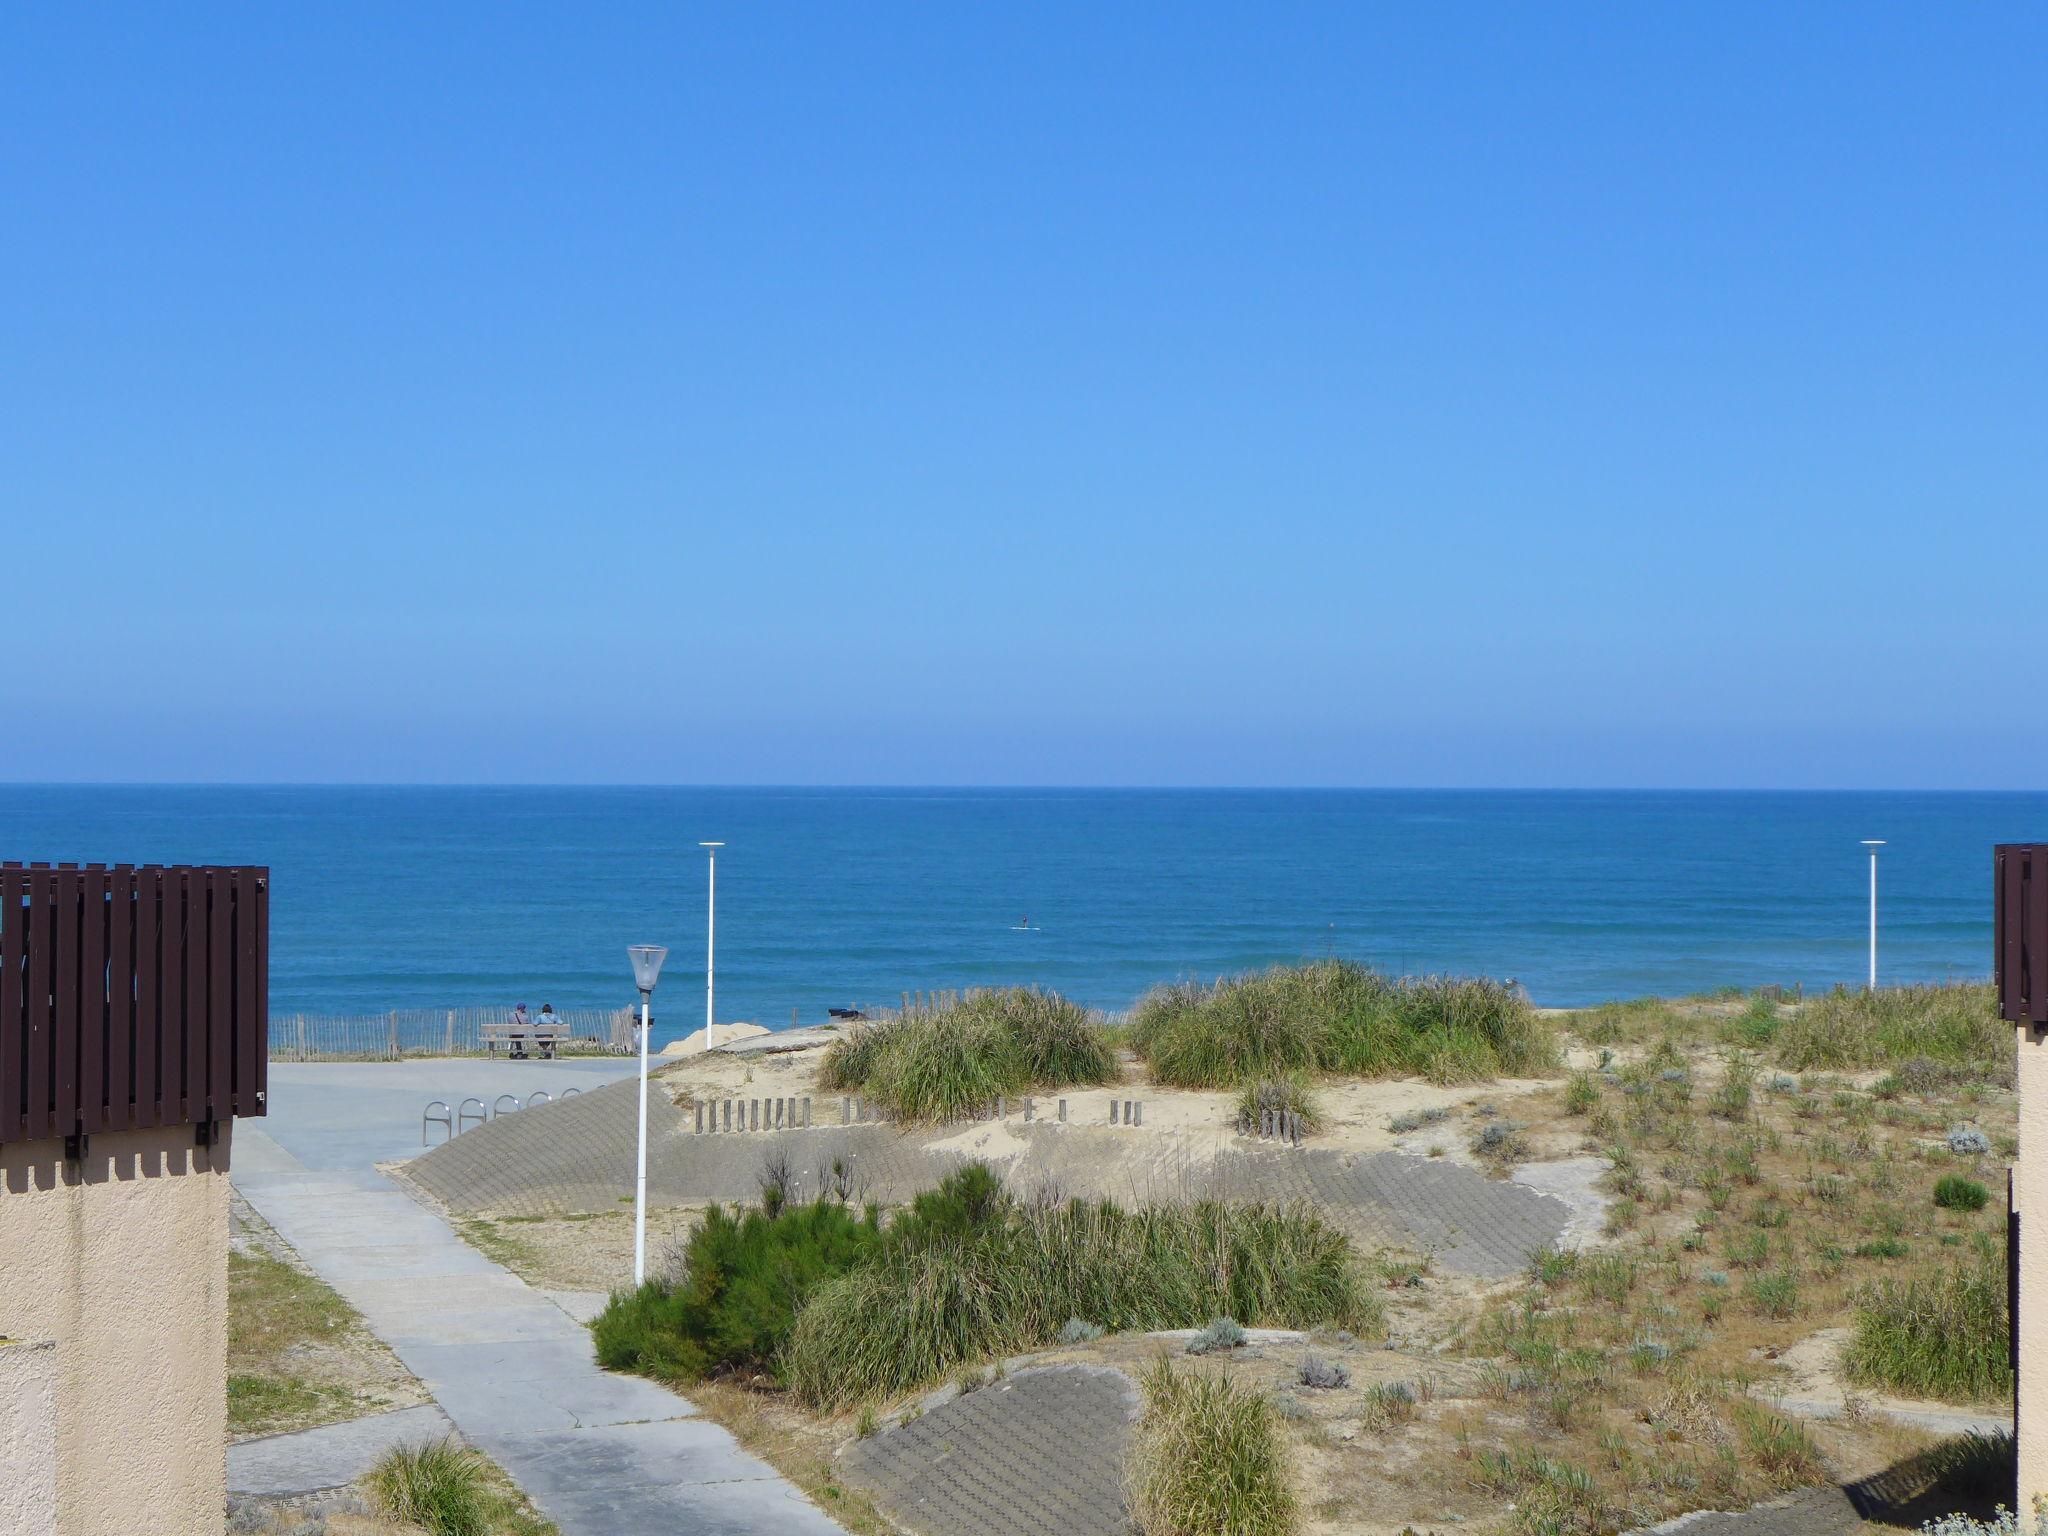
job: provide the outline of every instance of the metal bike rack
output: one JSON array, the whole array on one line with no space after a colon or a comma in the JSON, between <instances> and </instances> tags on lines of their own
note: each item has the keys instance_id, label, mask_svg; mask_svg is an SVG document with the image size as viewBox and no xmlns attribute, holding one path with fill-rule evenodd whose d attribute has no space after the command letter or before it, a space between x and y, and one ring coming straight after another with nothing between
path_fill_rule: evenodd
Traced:
<instances>
[{"instance_id":1,"label":"metal bike rack","mask_svg":"<svg viewBox=\"0 0 2048 1536\"><path fill-rule=\"evenodd\" d=\"M558 1097L563 1100L571 1096L575 1096L581 1093L582 1089L573 1087L563 1091Z\"/></svg>"},{"instance_id":2,"label":"metal bike rack","mask_svg":"<svg viewBox=\"0 0 2048 1536\"><path fill-rule=\"evenodd\" d=\"M477 1124L483 1123L489 1118L480 1099L470 1096L461 1101L456 1110L456 1131L458 1135L472 1120ZM473 1105L477 1106L474 1115L470 1114L468 1106Z\"/></svg>"},{"instance_id":3,"label":"metal bike rack","mask_svg":"<svg viewBox=\"0 0 2048 1536\"><path fill-rule=\"evenodd\" d=\"M537 1090L526 1099L524 1107L529 1108L535 1107L537 1103L543 1103L550 1102L552 1097L546 1090Z\"/></svg>"},{"instance_id":4,"label":"metal bike rack","mask_svg":"<svg viewBox=\"0 0 2048 1536\"><path fill-rule=\"evenodd\" d=\"M431 1124L442 1124L446 1133L446 1139L452 1140L456 1134L449 1105L443 1100L430 1101L423 1112L422 1121L422 1147L429 1145L428 1128ZM440 1116L433 1116L432 1111L437 1107L443 1112Z\"/></svg>"},{"instance_id":5,"label":"metal bike rack","mask_svg":"<svg viewBox=\"0 0 2048 1536\"><path fill-rule=\"evenodd\" d=\"M514 1113L523 1106L517 1096L509 1093L505 1093L498 1096L492 1105L491 1116L494 1119L506 1112L503 1107L508 1100Z\"/></svg>"}]
</instances>

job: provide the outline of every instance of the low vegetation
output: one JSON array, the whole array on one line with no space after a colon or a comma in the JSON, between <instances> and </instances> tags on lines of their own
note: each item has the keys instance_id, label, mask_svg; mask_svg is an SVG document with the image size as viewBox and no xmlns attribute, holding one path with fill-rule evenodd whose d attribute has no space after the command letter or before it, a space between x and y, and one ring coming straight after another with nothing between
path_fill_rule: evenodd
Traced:
<instances>
[{"instance_id":1,"label":"low vegetation","mask_svg":"<svg viewBox=\"0 0 2048 1536\"><path fill-rule=\"evenodd\" d=\"M380 1460L364 1480L372 1497L387 1516L416 1525L433 1536L490 1536L496 1512L488 1483L488 1469L482 1458L450 1438L410 1447L397 1447Z\"/></svg>"},{"instance_id":2,"label":"low vegetation","mask_svg":"<svg viewBox=\"0 0 2048 1536\"><path fill-rule=\"evenodd\" d=\"M1192 1088L1233 1088L1263 1079L1318 1073L1370 1078L1416 1076L1444 1084L1553 1069L1558 1056L1551 1033L1518 990L1497 981L1446 977L1391 979L1353 961L1331 960L1274 968L1206 983L1182 982L1153 989L1134 1008L1129 1038L1159 1084Z\"/></svg>"},{"instance_id":3,"label":"low vegetation","mask_svg":"<svg viewBox=\"0 0 2048 1536\"><path fill-rule=\"evenodd\" d=\"M1056 994L1031 987L972 990L888 1019L860 1025L828 1049L820 1071L820 1085L832 1091L860 1093L903 1121L943 1121L985 1113L999 1097L1040 1089L1114 1082L1118 1075L1117 1059L1101 1021L1088 1010Z\"/></svg>"},{"instance_id":4,"label":"low vegetation","mask_svg":"<svg viewBox=\"0 0 2048 1536\"><path fill-rule=\"evenodd\" d=\"M1982 1234L1963 1262L1946 1261L1922 1274L1873 1282L1857 1298L1855 1333L1843 1360L1853 1380L1903 1395L1964 1403L2003 1399L2012 1389L2007 1281L2004 1251Z\"/></svg>"},{"instance_id":5,"label":"low vegetation","mask_svg":"<svg viewBox=\"0 0 2048 1536\"><path fill-rule=\"evenodd\" d=\"M679 1381L734 1374L786 1384L807 1404L830 1411L940 1381L957 1369L1092 1329L1116 1331L1197 1326L1223 1315L1266 1324L1375 1327L1379 1311L1343 1236L1306 1209L1191 1202L1129 1210L1110 1201L1045 1204L1016 1201L984 1165L970 1163L918 1198L886 1226L830 1197L788 1206L771 1189L758 1207L744 1212L715 1211L692 1238L679 1276L616 1295L593 1325L603 1364Z\"/></svg>"},{"instance_id":6,"label":"low vegetation","mask_svg":"<svg viewBox=\"0 0 2048 1536\"><path fill-rule=\"evenodd\" d=\"M227 1395L229 1434L238 1438L314 1427L391 1406L383 1388L405 1380L404 1372L363 1328L359 1318L343 1299L320 1279L269 1252L236 1250L229 1253Z\"/></svg>"},{"instance_id":7,"label":"low vegetation","mask_svg":"<svg viewBox=\"0 0 2048 1536\"><path fill-rule=\"evenodd\" d=\"M1161 1359L1144 1378L1144 1409L1130 1471L1129 1503L1134 1525L1145 1536L1289 1536L1300 1527L1300 1513L1270 1398L1263 1393Z\"/></svg>"},{"instance_id":8,"label":"low vegetation","mask_svg":"<svg viewBox=\"0 0 2048 1536\"><path fill-rule=\"evenodd\" d=\"M801 1311L785 1360L786 1381L801 1398L819 1408L836 1409L943 1379L959 1365L1050 1345L1074 1319L1114 1332L1200 1326L1222 1316L1257 1325L1379 1327L1379 1312L1344 1237L1306 1207L1189 1203L1127 1209L1107 1200L1048 1205L1019 1202L999 1193L970 1224L928 1227L912 1213L893 1227L877 1258L821 1288ZM985 1170L971 1168L950 1177L944 1189Z\"/></svg>"}]
</instances>

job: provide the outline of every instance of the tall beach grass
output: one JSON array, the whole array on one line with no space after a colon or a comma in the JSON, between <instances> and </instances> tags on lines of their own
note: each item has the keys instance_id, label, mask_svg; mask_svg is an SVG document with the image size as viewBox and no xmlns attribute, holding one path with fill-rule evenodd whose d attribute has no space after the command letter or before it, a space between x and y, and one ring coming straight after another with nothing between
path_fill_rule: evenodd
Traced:
<instances>
[{"instance_id":1,"label":"tall beach grass","mask_svg":"<svg viewBox=\"0 0 2048 1536\"><path fill-rule=\"evenodd\" d=\"M820 1083L829 1090L861 1093L904 1121L944 1121L981 1113L999 1097L1029 1090L1113 1082L1118 1074L1116 1056L1100 1020L1087 1009L1054 993L1034 988L977 989L895 1017L857 1026L828 1049L821 1070Z\"/></svg>"},{"instance_id":2,"label":"tall beach grass","mask_svg":"<svg viewBox=\"0 0 2048 1536\"><path fill-rule=\"evenodd\" d=\"M1257 1079L1318 1072L1363 1077L1419 1076L1443 1084L1549 1071L1559 1060L1554 1037L1517 989L1489 979L1440 977L1392 979L1351 961L1327 960L1275 967L1207 983L1179 982L1156 988L1141 999L1132 1016L1129 1038L1160 1084L1194 1088L1236 1087Z\"/></svg>"},{"instance_id":3,"label":"tall beach grass","mask_svg":"<svg viewBox=\"0 0 2048 1536\"><path fill-rule=\"evenodd\" d=\"M1168 1360L1160 1360L1144 1379L1144 1409L1129 1474L1128 1498L1133 1522L1142 1536L1289 1536L1299 1528L1300 1513L1270 1400L1254 1388L1235 1386L1225 1377L1178 1369Z\"/></svg>"}]
</instances>

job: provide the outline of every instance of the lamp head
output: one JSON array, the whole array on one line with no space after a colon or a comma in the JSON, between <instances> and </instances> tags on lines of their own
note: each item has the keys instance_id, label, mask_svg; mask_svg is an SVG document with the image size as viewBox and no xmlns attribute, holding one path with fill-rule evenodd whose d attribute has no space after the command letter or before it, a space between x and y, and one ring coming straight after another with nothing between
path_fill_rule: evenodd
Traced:
<instances>
[{"instance_id":1,"label":"lamp head","mask_svg":"<svg viewBox=\"0 0 2048 1536\"><path fill-rule=\"evenodd\" d=\"M665 947L653 945L633 945L627 949L632 964L637 988L643 995L650 994L655 988L667 951Z\"/></svg>"}]
</instances>

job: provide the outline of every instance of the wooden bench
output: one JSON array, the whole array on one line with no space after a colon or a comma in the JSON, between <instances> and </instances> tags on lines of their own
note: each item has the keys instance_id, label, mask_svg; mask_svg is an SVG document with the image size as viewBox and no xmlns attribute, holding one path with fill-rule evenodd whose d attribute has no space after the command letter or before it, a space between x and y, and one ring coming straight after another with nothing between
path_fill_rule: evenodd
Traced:
<instances>
[{"instance_id":1,"label":"wooden bench","mask_svg":"<svg viewBox=\"0 0 2048 1536\"><path fill-rule=\"evenodd\" d=\"M529 1044L535 1047L541 1059L554 1059L560 1043L575 1038L570 1028L559 1025L544 1025L531 1021L524 1025L508 1022L482 1025L481 1036L491 1054L495 1055L501 1040L509 1046L509 1053L515 1060L526 1057Z\"/></svg>"}]
</instances>

